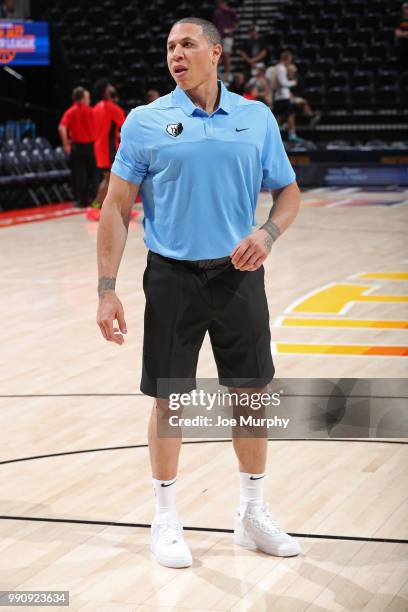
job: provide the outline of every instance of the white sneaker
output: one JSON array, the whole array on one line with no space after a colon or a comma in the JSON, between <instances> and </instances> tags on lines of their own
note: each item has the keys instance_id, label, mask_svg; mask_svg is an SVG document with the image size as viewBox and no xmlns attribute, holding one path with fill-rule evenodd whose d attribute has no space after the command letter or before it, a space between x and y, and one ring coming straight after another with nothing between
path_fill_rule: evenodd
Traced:
<instances>
[{"instance_id":1,"label":"white sneaker","mask_svg":"<svg viewBox=\"0 0 408 612\"><path fill-rule=\"evenodd\" d=\"M165 517L152 520L151 533L150 548L159 563L167 567L178 568L188 567L192 565L192 558L191 553L183 537L183 527L181 521L173 517Z\"/></svg>"},{"instance_id":2,"label":"white sneaker","mask_svg":"<svg viewBox=\"0 0 408 612\"><path fill-rule=\"evenodd\" d=\"M297 540L284 532L279 525L273 518L269 512L267 504L252 511L247 507L244 511L237 509L235 519L234 543L251 550L258 549L268 554L278 556L292 556L297 555L302 552L301 548Z\"/></svg>"}]
</instances>

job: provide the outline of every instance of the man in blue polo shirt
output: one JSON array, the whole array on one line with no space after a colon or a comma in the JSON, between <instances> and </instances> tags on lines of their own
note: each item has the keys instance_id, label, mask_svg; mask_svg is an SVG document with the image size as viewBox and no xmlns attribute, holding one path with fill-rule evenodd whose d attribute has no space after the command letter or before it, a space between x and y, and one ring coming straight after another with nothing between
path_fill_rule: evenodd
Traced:
<instances>
[{"instance_id":1,"label":"man in blue polo shirt","mask_svg":"<svg viewBox=\"0 0 408 612\"><path fill-rule=\"evenodd\" d=\"M212 23L196 18L184 18L172 26L167 45L168 67L178 86L172 93L131 111L122 128L120 146L113 165L108 194L103 205L98 234L99 304L97 321L104 338L121 345L126 329L123 307L115 291L116 278L126 240L131 206L140 188L144 210L145 243L149 250L143 280L146 299L141 390L154 399L149 426L149 444L156 508L151 530L151 550L161 564L172 567L186 567L192 564L191 553L185 541L175 502L176 479L181 438L158 436L158 425L170 417L169 399L170 393L191 390L194 386L198 356L205 333L209 333L221 385L248 395L265 391L274 374L270 345L269 316L264 286L264 262L275 240L293 221L299 209L300 196L293 171L285 152L275 118L263 103L248 100L229 92L217 78L217 66L222 53L220 35ZM283 531L262 503L267 450L267 436L233 438L240 469L240 504L235 516L234 542L242 546L279 556L291 556L300 553L299 543ZM256 204L261 187L271 190L274 201L267 222L254 232Z\"/></svg>"}]
</instances>

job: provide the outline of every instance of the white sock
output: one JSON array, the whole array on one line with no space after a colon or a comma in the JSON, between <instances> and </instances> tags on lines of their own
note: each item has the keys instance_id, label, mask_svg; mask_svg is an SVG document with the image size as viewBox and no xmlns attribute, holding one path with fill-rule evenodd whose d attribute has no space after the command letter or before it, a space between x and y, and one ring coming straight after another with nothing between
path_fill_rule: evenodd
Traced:
<instances>
[{"instance_id":1,"label":"white sock","mask_svg":"<svg viewBox=\"0 0 408 612\"><path fill-rule=\"evenodd\" d=\"M240 509L244 510L247 508L251 510L261 509L263 503L263 490L265 473L257 474L240 472Z\"/></svg>"},{"instance_id":2,"label":"white sock","mask_svg":"<svg viewBox=\"0 0 408 612\"><path fill-rule=\"evenodd\" d=\"M169 480L160 480L153 478L152 479L156 504L156 518L162 518L167 514L171 513L177 514L176 507L176 477Z\"/></svg>"}]
</instances>

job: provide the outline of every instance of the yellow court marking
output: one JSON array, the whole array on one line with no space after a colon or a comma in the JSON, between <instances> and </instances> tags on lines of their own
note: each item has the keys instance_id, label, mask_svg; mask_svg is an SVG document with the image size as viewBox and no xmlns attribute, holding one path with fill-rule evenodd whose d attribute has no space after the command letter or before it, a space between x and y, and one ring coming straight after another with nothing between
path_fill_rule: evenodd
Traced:
<instances>
[{"instance_id":1,"label":"yellow court marking","mask_svg":"<svg viewBox=\"0 0 408 612\"><path fill-rule=\"evenodd\" d=\"M392 329L408 329L408 320L374 320L362 319L318 318L308 317L310 318L290 317L285 317L276 325L295 327L325 327L336 328L340 327L345 328L369 328Z\"/></svg>"},{"instance_id":2,"label":"yellow court marking","mask_svg":"<svg viewBox=\"0 0 408 612\"><path fill-rule=\"evenodd\" d=\"M353 302L379 302L408 303L408 296L400 295L385 294L365 295L366 292L371 291L377 288L376 286L335 283L317 290L298 302L287 310L288 313L292 312L297 313L311 313L315 314L319 313L330 314L344 314L351 306Z\"/></svg>"},{"instance_id":3,"label":"yellow court marking","mask_svg":"<svg viewBox=\"0 0 408 612\"><path fill-rule=\"evenodd\" d=\"M371 280L369 279L378 280L393 280L408 281L408 272L368 272L366 273L362 273L357 275L357 277L366 280Z\"/></svg>"},{"instance_id":4,"label":"yellow court marking","mask_svg":"<svg viewBox=\"0 0 408 612\"><path fill-rule=\"evenodd\" d=\"M376 356L389 356L404 357L408 356L408 346L382 346L360 345L307 344L285 343L275 343L274 347L277 353L296 354L313 354L336 355Z\"/></svg>"}]
</instances>

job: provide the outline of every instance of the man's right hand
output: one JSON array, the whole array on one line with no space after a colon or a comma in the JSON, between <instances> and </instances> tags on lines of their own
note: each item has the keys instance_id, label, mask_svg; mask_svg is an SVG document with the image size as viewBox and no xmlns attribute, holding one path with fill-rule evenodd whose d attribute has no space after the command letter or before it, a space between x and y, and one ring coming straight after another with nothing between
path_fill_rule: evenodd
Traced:
<instances>
[{"instance_id":1,"label":"man's right hand","mask_svg":"<svg viewBox=\"0 0 408 612\"><path fill-rule=\"evenodd\" d=\"M71 143L69 142L65 142L63 146L64 152L67 154L65 155L70 155L71 153Z\"/></svg>"},{"instance_id":2,"label":"man's right hand","mask_svg":"<svg viewBox=\"0 0 408 612\"><path fill-rule=\"evenodd\" d=\"M99 326L102 334L105 339L120 345L124 344L124 338L122 334L126 334L127 331L123 307L121 302L116 294L112 289L104 292L103 296L99 300L99 304L97 314L97 323ZM114 320L116 320L119 326L114 328L113 325Z\"/></svg>"}]
</instances>

